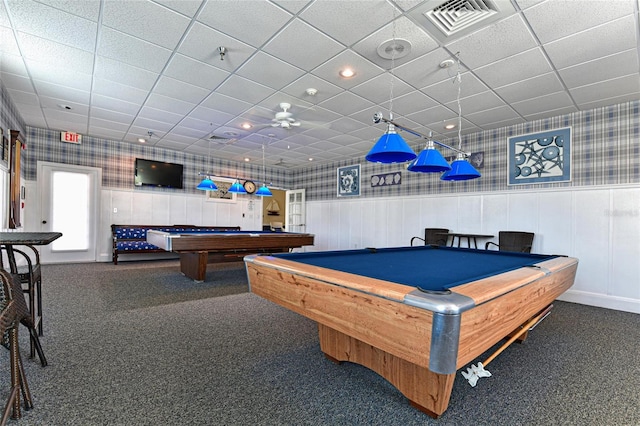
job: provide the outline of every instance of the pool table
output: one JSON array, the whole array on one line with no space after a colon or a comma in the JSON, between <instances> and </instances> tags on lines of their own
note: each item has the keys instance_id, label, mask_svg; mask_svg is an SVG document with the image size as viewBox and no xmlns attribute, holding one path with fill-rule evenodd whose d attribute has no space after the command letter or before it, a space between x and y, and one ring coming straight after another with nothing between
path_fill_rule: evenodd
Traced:
<instances>
[{"instance_id":1,"label":"pool table","mask_svg":"<svg viewBox=\"0 0 640 426\"><path fill-rule=\"evenodd\" d=\"M269 253L288 252L292 249L314 244L314 235L303 233L257 231L209 231L205 232L201 230L192 232L187 231L171 232L148 230L146 240L150 243L166 251L178 253L180 258L180 269L183 274L197 282L201 282L205 280L207 264L217 262L241 261L245 255L255 253Z\"/></svg>"},{"instance_id":2,"label":"pool table","mask_svg":"<svg viewBox=\"0 0 640 426\"><path fill-rule=\"evenodd\" d=\"M384 377L409 399L410 404L435 418L447 409L457 370L468 364L525 323L550 304L574 283L578 260L570 257L433 246L406 247L246 256L245 261L251 292L318 322L320 348L328 358L335 362L349 361L366 366Z\"/></svg>"}]
</instances>

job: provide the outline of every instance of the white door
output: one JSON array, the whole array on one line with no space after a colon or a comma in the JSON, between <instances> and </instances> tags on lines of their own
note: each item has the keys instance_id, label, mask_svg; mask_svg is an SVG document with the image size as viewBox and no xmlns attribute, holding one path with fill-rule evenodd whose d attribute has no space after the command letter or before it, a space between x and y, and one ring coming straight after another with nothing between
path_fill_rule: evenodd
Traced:
<instances>
[{"instance_id":1,"label":"white door","mask_svg":"<svg viewBox=\"0 0 640 426\"><path fill-rule=\"evenodd\" d=\"M298 232L302 233L306 232L306 220L305 197L305 189L301 189L297 190L286 190L286 197L287 202L286 211L286 218L285 229L289 232Z\"/></svg>"},{"instance_id":2,"label":"white door","mask_svg":"<svg viewBox=\"0 0 640 426\"><path fill-rule=\"evenodd\" d=\"M42 263L68 263L96 261L97 222L99 210L101 178L101 169L46 162L38 162L38 192L40 196L40 231L62 232L63 236L47 246L40 246Z\"/></svg>"}]
</instances>

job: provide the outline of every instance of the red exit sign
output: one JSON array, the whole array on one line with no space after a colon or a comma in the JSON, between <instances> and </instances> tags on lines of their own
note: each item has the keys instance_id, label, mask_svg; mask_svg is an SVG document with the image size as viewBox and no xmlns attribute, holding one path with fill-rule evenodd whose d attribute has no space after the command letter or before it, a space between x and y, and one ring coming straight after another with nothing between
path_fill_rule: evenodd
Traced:
<instances>
[{"instance_id":1,"label":"red exit sign","mask_svg":"<svg viewBox=\"0 0 640 426\"><path fill-rule=\"evenodd\" d=\"M70 132L61 132L61 141L71 143L81 144L81 135L76 133Z\"/></svg>"}]
</instances>

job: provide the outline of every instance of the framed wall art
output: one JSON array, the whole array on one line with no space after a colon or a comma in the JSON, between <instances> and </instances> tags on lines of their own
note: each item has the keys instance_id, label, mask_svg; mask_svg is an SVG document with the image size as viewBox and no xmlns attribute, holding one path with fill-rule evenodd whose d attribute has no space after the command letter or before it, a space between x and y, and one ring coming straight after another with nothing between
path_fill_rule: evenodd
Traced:
<instances>
[{"instance_id":1,"label":"framed wall art","mask_svg":"<svg viewBox=\"0 0 640 426\"><path fill-rule=\"evenodd\" d=\"M226 202L235 203L237 194L228 191L232 184L233 184L234 180L225 178L212 177L213 182L214 182L218 189L214 191L206 191L206 201Z\"/></svg>"},{"instance_id":2,"label":"framed wall art","mask_svg":"<svg viewBox=\"0 0 640 426\"><path fill-rule=\"evenodd\" d=\"M508 139L508 185L562 182L571 181L571 128L567 127L548 131L512 137Z\"/></svg>"},{"instance_id":3,"label":"framed wall art","mask_svg":"<svg viewBox=\"0 0 640 426\"><path fill-rule=\"evenodd\" d=\"M360 164L337 168L337 196L339 197L360 196Z\"/></svg>"}]
</instances>

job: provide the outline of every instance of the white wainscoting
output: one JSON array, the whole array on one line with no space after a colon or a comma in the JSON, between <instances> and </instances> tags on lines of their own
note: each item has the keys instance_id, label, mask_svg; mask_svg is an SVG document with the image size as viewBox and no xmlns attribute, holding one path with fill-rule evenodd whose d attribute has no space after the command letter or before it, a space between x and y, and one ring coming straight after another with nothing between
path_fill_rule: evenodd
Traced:
<instances>
[{"instance_id":1,"label":"white wainscoting","mask_svg":"<svg viewBox=\"0 0 640 426\"><path fill-rule=\"evenodd\" d=\"M139 190L126 190L105 189L101 190L101 216L99 220L98 247L98 261L109 262L112 254L111 224L156 225L170 225L177 224L211 226L240 226L242 230L262 230L262 198L257 196L238 196L235 203L211 201L206 200L205 193L193 195L177 194ZM25 230L40 231L40 215L35 182L29 181L26 186L27 190L27 206L25 220ZM136 255L129 255L122 261L136 259ZM147 255L139 255L138 259L150 258Z\"/></svg>"},{"instance_id":2,"label":"white wainscoting","mask_svg":"<svg viewBox=\"0 0 640 426\"><path fill-rule=\"evenodd\" d=\"M567 301L632 312L640 313L640 186L568 188L495 193L428 195L418 197L356 198L307 202L307 232L315 234L315 245L306 251L333 250L372 247L407 246L413 236L423 236L424 227L443 227L458 232L483 233L497 235L500 230L530 231L536 233L532 252L567 255L580 259L575 285L560 298Z\"/></svg>"}]
</instances>

